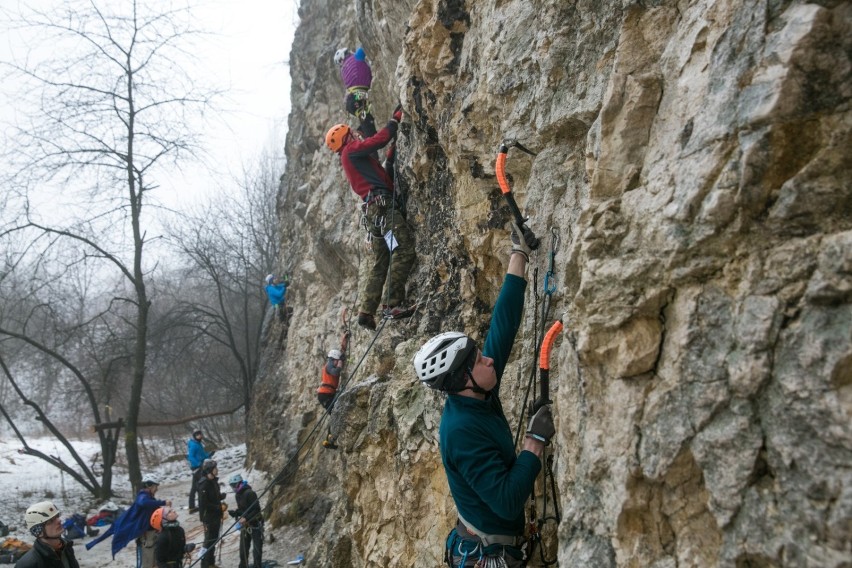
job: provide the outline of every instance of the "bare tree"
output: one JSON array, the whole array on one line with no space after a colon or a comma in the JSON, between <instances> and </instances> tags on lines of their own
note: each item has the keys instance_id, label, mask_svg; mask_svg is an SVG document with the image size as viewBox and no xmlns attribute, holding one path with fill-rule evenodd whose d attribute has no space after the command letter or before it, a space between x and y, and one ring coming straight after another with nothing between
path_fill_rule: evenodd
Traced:
<instances>
[{"instance_id":1,"label":"bare tree","mask_svg":"<svg viewBox=\"0 0 852 568\"><path fill-rule=\"evenodd\" d=\"M262 283L265 274L271 270L277 258L280 239L275 207L279 184L278 168L284 169L272 154L265 153L235 181L232 191L223 195L198 214L170 227L170 241L193 268L185 277L186 286L196 290L192 295L183 294L179 305L189 320L186 324L224 350L229 361L209 358L204 362L203 372L212 377L222 368L231 370L240 379L243 403L248 417L252 391L258 370L263 317L267 302Z\"/></svg>"},{"instance_id":2,"label":"bare tree","mask_svg":"<svg viewBox=\"0 0 852 568\"><path fill-rule=\"evenodd\" d=\"M76 266L61 275L42 272L43 263L35 263L28 279L23 278L24 271L20 269L3 277L4 286L0 290L0 365L5 384L10 385L17 399L34 412L34 417L61 443L67 447L76 465L63 463L59 458L45 455L32 448L5 408L3 414L22 443L24 453L35 455L68 473L96 496L106 498L111 495L112 469L115 460L118 433L115 429L98 431L103 465L102 483L97 481L90 466L78 456L57 424L66 424L72 417L87 416L86 423L101 423L101 402L109 400L110 387L128 366L128 338L115 338L110 331L109 318L112 314L108 310L96 311L91 308L97 301L87 299L85 289L87 279L82 266ZM25 381L16 379L16 375L27 377Z\"/></svg>"},{"instance_id":3,"label":"bare tree","mask_svg":"<svg viewBox=\"0 0 852 568\"><path fill-rule=\"evenodd\" d=\"M192 127L211 103L214 91L194 85L189 73L191 40L196 36L189 8L160 2L150 5L141 1L69 0L61 7L43 11L31 9L15 21L20 30L34 31L37 42L25 56L4 64L6 85L23 85L16 101L19 113L4 157L15 166L15 179L8 182L18 191L19 217L0 231L0 237L22 231L31 236L29 254L40 257L59 242L73 242L76 253L63 263L98 262L107 279L120 277L126 285L114 301L132 306L132 315L123 322L133 333L130 392L127 408L125 441L131 484L137 488L141 481L137 426L146 370L151 298L146 284L157 263L147 261L146 247L151 241L146 232L151 220L143 212L153 199L158 177L199 150L197 134ZM52 192L50 203L44 191Z\"/></svg>"}]
</instances>

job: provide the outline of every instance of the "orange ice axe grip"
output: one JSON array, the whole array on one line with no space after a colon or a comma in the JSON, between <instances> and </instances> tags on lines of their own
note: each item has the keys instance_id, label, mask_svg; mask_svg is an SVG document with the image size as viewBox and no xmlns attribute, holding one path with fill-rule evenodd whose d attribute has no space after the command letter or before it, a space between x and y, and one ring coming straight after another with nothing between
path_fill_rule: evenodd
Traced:
<instances>
[{"instance_id":1,"label":"orange ice axe grip","mask_svg":"<svg viewBox=\"0 0 852 568\"><path fill-rule=\"evenodd\" d=\"M526 220L521 213L519 208L515 200L508 182L505 171L508 151L508 147L505 143L500 145L495 168L499 186L504 197L508 205L518 227L524 226Z\"/></svg>"},{"instance_id":2,"label":"orange ice axe grip","mask_svg":"<svg viewBox=\"0 0 852 568\"><path fill-rule=\"evenodd\" d=\"M563 323L557 320L550 328L545 335L543 340L539 358L539 367L540 375L541 395L536 401L534 405L534 410L536 411L543 406L551 403L549 396L549 384L550 354L553 344L557 335L563 331Z\"/></svg>"}]
</instances>

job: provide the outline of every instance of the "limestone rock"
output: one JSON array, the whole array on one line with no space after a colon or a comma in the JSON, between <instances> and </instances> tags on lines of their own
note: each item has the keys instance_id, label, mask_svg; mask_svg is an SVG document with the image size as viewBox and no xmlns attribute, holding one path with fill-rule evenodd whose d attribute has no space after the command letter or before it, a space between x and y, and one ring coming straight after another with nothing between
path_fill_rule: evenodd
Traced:
<instances>
[{"instance_id":1,"label":"limestone rock","mask_svg":"<svg viewBox=\"0 0 852 568\"><path fill-rule=\"evenodd\" d=\"M515 0L303 0L291 61L292 105L278 208L285 246L280 262L298 283L290 300L300 315L279 343L268 343L251 418L250 460L281 475L273 493L271 523L301 523L315 536L308 565L342 567L439 566L446 534L456 519L437 444L443 398L418 386L410 362L419 345L436 332L459 329L482 341L507 263L509 213L497 188L494 162L500 141L515 137L537 155L509 152L512 191L544 244L531 260L525 317L503 382L503 404L512 422L518 421L541 318L542 285L557 235L550 320L562 316L567 328L552 353L551 387L557 426L554 465L563 522L544 531L545 550L564 566L624 567L725 566L852 566L852 91L852 4L843 1L665 2ZM358 275L365 257L358 204L322 138L332 123L348 121L332 53L340 46L364 46L376 76L370 96L379 126L400 100L406 113L398 138L398 175L419 255L407 292L421 304L411 320L387 323L378 337L355 328L345 390L331 415L323 414L314 397L325 352L337 342L341 313L354 310ZM331 430L340 449L324 450L318 443Z\"/></svg>"}]
</instances>

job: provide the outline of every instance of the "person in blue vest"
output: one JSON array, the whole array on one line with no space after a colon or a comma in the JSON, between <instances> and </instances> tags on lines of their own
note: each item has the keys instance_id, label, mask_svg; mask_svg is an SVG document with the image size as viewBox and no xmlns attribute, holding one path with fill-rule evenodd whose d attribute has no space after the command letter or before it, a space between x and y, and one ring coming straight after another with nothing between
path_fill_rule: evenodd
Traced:
<instances>
[{"instance_id":1,"label":"person in blue vest","mask_svg":"<svg viewBox=\"0 0 852 568\"><path fill-rule=\"evenodd\" d=\"M15 568L79 568L73 549L73 542L65 540L62 536L63 528L60 510L51 501L43 501L32 505L26 510L25 519L28 531L36 538L34 546L16 562Z\"/></svg>"},{"instance_id":2,"label":"person in blue vest","mask_svg":"<svg viewBox=\"0 0 852 568\"><path fill-rule=\"evenodd\" d=\"M215 452L207 452L203 445L203 433L200 429L194 431L191 438L187 442L187 457L192 473L192 480L189 497L189 512L193 513L197 512L196 499L198 484L200 477L200 469L204 461L212 457Z\"/></svg>"},{"instance_id":3,"label":"person in blue vest","mask_svg":"<svg viewBox=\"0 0 852 568\"><path fill-rule=\"evenodd\" d=\"M171 507L171 500L157 500L155 496L159 486L159 481L152 476L145 476L142 481L142 487L139 491L134 502L110 527L104 535L86 544L87 550L112 535L112 545L111 549L113 557L131 541L135 539L137 546L137 568L153 568L155 564L155 556L154 549L158 532L152 528L150 521L152 514L159 508L165 506Z\"/></svg>"},{"instance_id":4,"label":"person in blue vest","mask_svg":"<svg viewBox=\"0 0 852 568\"><path fill-rule=\"evenodd\" d=\"M424 385L447 393L439 433L439 443L442 460L459 518L447 539L444 557L450 566L487 565L496 558L509 568L525 567L526 557L524 549L525 505L541 467L541 456L545 445L555 433L550 405L543 406L530 420L522 451L516 455L511 429L503 411L499 396L502 376L522 319L526 281L524 277L531 250L537 246L535 235L526 225L519 227L513 224L512 247L506 276L494 308L484 346L480 349L472 338L461 332L445 332L428 340L415 355L414 364L417 376Z\"/></svg>"}]
</instances>

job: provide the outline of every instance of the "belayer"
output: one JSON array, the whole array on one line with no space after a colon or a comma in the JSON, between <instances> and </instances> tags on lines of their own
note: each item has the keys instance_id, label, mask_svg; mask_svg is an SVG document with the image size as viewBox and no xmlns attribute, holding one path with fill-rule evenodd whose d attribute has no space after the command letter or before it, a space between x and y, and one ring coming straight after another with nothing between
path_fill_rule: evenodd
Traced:
<instances>
[{"instance_id":1,"label":"belayer","mask_svg":"<svg viewBox=\"0 0 852 568\"><path fill-rule=\"evenodd\" d=\"M217 461L208 458L202 465L202 476L198 485L199 499L199 515L204 527L204 535L203 548L199 552L201 556L201 568L213 568L215 564L215 544L219 537L223 513L227 508L224 503L224 498L219 487Z\"/></svg>"},{"instance_id":2,"label":"belayer","mask_svg":"<svg viewBox=\"0 0 852 568\"><path fill-rule=\"evenodd\" d=\"M344 124L334 125L326 134L326 144L334 153L339 154L340 163L352 189L362 201L362 225L366 229L372 252L372 265L362 275L358 293L360 301L357 323L370 330L376 330L375 313L379 307L386 279L388 288L388 304L383 306L383 317L393 319L408 317L413 313L413 309L404 305L406 281L416 258L413 238L397 201L392 176L371 154L391 142L396 135L399 123L402 119L402 110L398 107L387 125L372 137L364 138ZM391 172L393 156L389 157Z\"/></svg>"},{"instance_id":3,"label":"belayer","mask_svg":"<svg viewBox=\"0 0 852 568\"><path fill-rule=\"evenodd\" d=\"M491 560L511 568L525 566L524 533L525 523L524 506L533 489L536 478L542 466L541 457L545 445L555 433L550 405L543 405L530 420L522 450L516 455L513 437L499 398L501 381L522 317L526 281L524 277L531 250L539 246L534 233L525 225L518 226L513 223L512 244L507 273L492 313L490 326L483 348L479 348L474 340L462 332L446 332L433 337L423 345L414 357L415 372L423 385L447 393L439 431L439 443L442 460L458 514L458 521L447 537L444 558L450 566L484 566Z\"/></svg>"},{"instance_id":4,"label":"belayer","mask_svg":"<svg viewBox=\"0 0 852 568\"><path fill-rule=\"evenodd\" d=\"M170 507L161 507L154 512L150 519L151 527L158 532L155 545L155 560L157 568L182 568L185 553L194 550L195 544L186 544L185 532L178 520L178 512Z\"/></svg>"},{"instance_id":5,"label":"belayer","mask_svg":"<svg viewBox=\"0 0 852 568\"><path fill-rule=\"evenodd\" d=\"M254 568L262 566L263 526L263 521L260 504L257 494L240 474L233 474L229 480L229 485L234 490L237 509L228 511L230 516L238 520L240 535L240 544L239 548L240 554L239 568L248 568L248 557L251 550Z\"/></svg>"},{"instance_id":6,"label":"belayer","mask_svg":"<svg viewBox=\"0 0 852 568\"><path fill-rule=\"evenodd\" d=\"M113 557L132 540L136 539L137 549L137 568L153 568L155 564L154 550L157 534L150 524L150 519L155 510L164 506L172 507L171 500L158 500L155 496L159 487L159 481L152 476L145 476L142 481L142 487L139 491L133 504L120 516L116 520L103 535L86 544L87 550L112 535L111 551Z\"/></svg>"}]
</instances>

